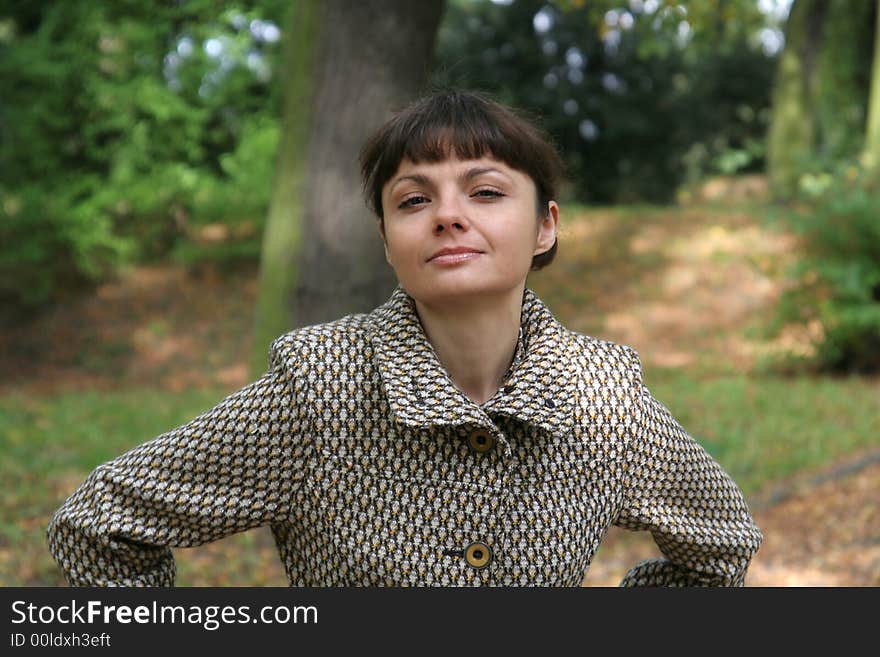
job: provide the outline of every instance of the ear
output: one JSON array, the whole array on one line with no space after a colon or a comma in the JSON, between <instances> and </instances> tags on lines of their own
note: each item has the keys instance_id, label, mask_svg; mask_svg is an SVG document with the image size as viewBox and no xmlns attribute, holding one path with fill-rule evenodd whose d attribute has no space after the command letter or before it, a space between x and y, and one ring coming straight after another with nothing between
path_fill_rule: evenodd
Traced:
<instances>
[{"instance_id":1,"label":"ear","mask_svg":"<svg viewBox=\"0 0 880 657\"><path fill-rule=\"evenodd\" d=\"M383 220L379 219L376 224L380 237L382 240L385 253L385 257L387 262L391 265L391 260L390 260L386 237L384 229Z\"/></svg>"},{"instance_id":2,"label":"ear","mask_svg":"<svg viewBox=\"0 0 880 657\"><path fill-rule=\"evenodd\" d=\"M533 255L537 255L548 251L553 245L557 237L559 213L559 209L557 203L552 200L548 202L548 210L546 215L541 218L538 229L536 244Z\"/></svg>"}]
</instances>

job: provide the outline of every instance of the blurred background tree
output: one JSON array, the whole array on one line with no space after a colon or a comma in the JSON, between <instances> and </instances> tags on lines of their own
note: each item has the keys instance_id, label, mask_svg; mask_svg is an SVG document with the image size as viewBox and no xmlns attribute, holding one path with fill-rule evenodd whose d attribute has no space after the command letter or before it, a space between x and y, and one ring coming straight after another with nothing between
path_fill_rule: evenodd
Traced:
<instances>
[{"instance_id":1,"label":"blurred background tree","mask_svg":"<svg viewBox=\"0 0 880 657\"><path fill-rule=\"evenodd\" d=\"M775 90L773 117L768 138L768 175L774 194L781 198L789 198L796 193L800 177L807 171L824 170L842 160L856 156L863 149L865 133L874 31L875 3L858 0L797 0L793 3L785 33L787 46L781 58Z\"/></svg>"},{"instance_id":2,"label":"blurred background tree","mask_svg":"<svg viewBox=\"0 0 880 657\"><path fill-rule=\"evenodd\" d=\"M786 46L779 65L768 144L767 174L774 197L795 202L784 218L801 236L806 252L795 268L795 283L783 297L775 328L787 322L814 323L820 328L815 339L816 359L806 364L823 370L845 373L871 373L880 371L880 221L880 189L874 164L880 160L880 74L875 43L880 37L878 3L855 0L794 0L786 27Z\"/></svg>"},{"instance_id":3,"label":"blurred background tree","mask_svg":"<svg viewBox=\"0 0 880 657\"><path fill-rule=\"evenodd\" d=\"M257 318L254 364L265 356L264 342L285 328L372 306L388 290L389 271L379 257L360 257L358 247L371 247L373 227L355 184L355 147L375 124L414 95L431 68L431 84L476 87L537 115L559 144L569 171L563 200L594 204L669 202L709 176L767 172L775 197L794 203L787 220L822 250L802 274L810 304L785 316L802 322L808 310L832 333L841 316L858 317L841 333L874 345L878 268L872 245L874 208L867 163L880 159L865 127L879 112L868 113L878 3L855 0L794 0L787 23L788 3L768 0L594 0L448 0L433 49L441 1L412 5L258 0L219 3L213 0L19 3L1 0L0 11L0 298L9 322L116 274L125 264L170 259L190 265L220 261L226 267L262 261L263 283ZM795 211L805 200L811 209L805 219ZM848 210L831 201L849 197Z\"/></svg>"},{"instance_id":4,"label":"blurred background tree","mask_svg":"<svg viewBox=\"0 0 880 657\"><path fill-rule=\"evenodd\" d=\"M410 101L426 83L443 0L412 2L405 0L296 0L292 5L287 53L283 74L285 98L281 127L283 137L263 245L260 292L258 299L252 365L255 375L265 370L267 350L272 339L294 327L328 321L353 312L366 312L385 301L394 288L394 278L379 247L375 224L362 201L358 156L363 143L390 115L390 111Z\"/></svg>"}]
</instances>

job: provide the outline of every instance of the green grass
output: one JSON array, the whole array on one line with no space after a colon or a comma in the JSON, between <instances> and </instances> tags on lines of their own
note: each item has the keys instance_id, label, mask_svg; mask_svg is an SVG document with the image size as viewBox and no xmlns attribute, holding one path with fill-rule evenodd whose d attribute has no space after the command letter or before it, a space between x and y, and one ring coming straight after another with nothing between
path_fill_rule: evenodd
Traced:
<instances>
[{"instance_id":1,"label":"green grass","mask_svg":"<svg viewBox=\"0 0 880 657\"><path fill-rule=\"evenodd\" d=\"M729 472L748 496L776 481L802 471L822 467L839 459L866 449L880 447L880 379L818 377L814 378L782 378L736 375L699 379L666 369L655 375L648 371L646 382L655 397L667 406L676 418Z\"/></svg>"},{"instance_id":2,"label":"green grass","mask_svg":"<svg viewBox=\"0 0 880 657\"><path fill-rule=\"evenodd\" d=\"M180 425L216 404L229 391L215 390L198 390L176 393L144 389L132 389L115 392L87 392L37 396L16 393L0 397L0 479L3 483L0 493L0 585L52 585L60 583L56 569L45 547L44 533L51 515L84 477L97 465L163 432Z\"/></svg>"},{"instance_id":3,"label":"green grass","mask_svg":"<svg viewBox=\"0 0 880 657\"><path fill-rule=\"evenodd\" d=\"M8 395L0 398L0 476L4 483L0 499L0 585L60 585L58 572L45 547L44 532L52 513L93 467L134 446L184 423L218 402L228 391L200 390L177 393L143 389L112 392L88 392L41 396ZM780 379L764 377L726 376L698 380L682 373L661 370L645 373L650 390L737 481L747 496L777 480L802 470L820 467L849 454L880 445L880 380L819 378ZM222 584L248 585L267 567L261 560L241 558L230 574L226 568ZM218 568L202 567L204 555L190 565L184 563L178 583L184 584ZM253 536L245 535L233 539L242 554L250 553Z\"/></svg>"}]
</instances>

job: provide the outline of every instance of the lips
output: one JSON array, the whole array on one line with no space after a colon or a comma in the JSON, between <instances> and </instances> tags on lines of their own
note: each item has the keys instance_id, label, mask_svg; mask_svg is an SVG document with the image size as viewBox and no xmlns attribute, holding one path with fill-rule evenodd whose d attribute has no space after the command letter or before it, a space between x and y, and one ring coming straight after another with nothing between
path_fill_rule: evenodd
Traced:
<instances>
[{"instance_id":1,"label":"lips","mask_svg":"<svg viewBox=\"0 0 880 657\"><path fill-rule=\"evenodd\" d=\"M441 264L453 264L471 259L481 254L483 251L469 247L460 246L456 247L448 247L441 249L433 254L427 261Z\"/></svg>"}]
</instances>

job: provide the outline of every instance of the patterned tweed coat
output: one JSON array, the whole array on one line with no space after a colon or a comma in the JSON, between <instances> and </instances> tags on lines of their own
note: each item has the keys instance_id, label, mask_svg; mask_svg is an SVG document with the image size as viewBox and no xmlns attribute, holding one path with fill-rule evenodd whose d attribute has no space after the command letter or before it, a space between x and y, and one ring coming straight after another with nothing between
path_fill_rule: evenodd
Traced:
<instances>
[{"instance_id":1,"label":"patterned tweed coat","mask_svg":"<svg viewBox=\"0 0 880 657\"><path fill-rule=\"evenodd\" d=\"M762 538L735 483L643 387L638 357L632 349L571 332L559 324L531 290L524 293L520 338L514 361L498 394L478 406L455 387L426 340L410 297L399 287L388 302L372 312L290 332L272 343L268 372L197 418L98 467L56 513L48 529L49 548L72 585L172 585L176 571L170 548L194 546L261 525L270 525L292 586L406 585L474 586L479 585L579 586L609 525L650 531L663 555L636 565L624 577L623 585L740 585Z\"/></svg>"}]
</instances>

